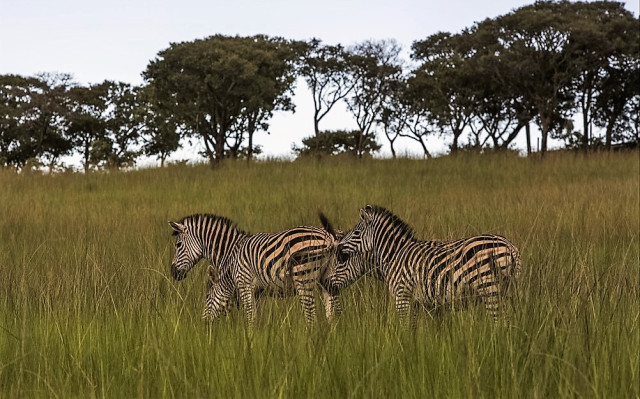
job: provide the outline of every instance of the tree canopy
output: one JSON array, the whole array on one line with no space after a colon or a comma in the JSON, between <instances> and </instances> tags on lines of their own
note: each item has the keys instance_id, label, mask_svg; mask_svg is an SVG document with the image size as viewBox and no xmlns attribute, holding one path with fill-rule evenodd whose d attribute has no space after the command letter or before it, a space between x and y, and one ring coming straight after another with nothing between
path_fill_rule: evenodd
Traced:
<instances>
[{"instance_id":1,"label":"tree canopy","mask_svg":"<svg viewBox=\"0 0 640 399\"><path fill-rule=\"evenodd\" d=\"M616 145L638 145L640 138L640 21L616 1L589 1L540 1L476 23L458 32L441 32L416 40L411 47L411 63L403 61L401 47L393 40L368 40L345 47L341 44L328 45L315 38L305 42L261 35L245 37L217 35L170 45L159 52L142 73L145 83L139 87L114 80L80 86L69 74L45 73L34 76L0 75L0 166L24 167L32 163L57 168L64 156L78 156L84 170L132 167L141 156L156 157L163 166L166 159L186 142L200 141L203 154L213 166L226 157L251 159L261 148L254 143L254 134L269 131L269 122L276 111L294 111L293 90L298 77L306 82L313 100L313 132L316 137L308 137L294 151L295 155L352 152L359 157L377 150L377 138L386 139L395 158L397 140L413 140L427 157L431 155L426 143L429 136L436 134L448 142L452 154L460 148L476 151L509 149L524 130L528 154L532 153L530 125L538 125L542 156L548 149L548 138L561 139L568 148L611 148ZM340 104L345 105L359 129L322 132L321 121Z\"/></svg>"}]
</instances>

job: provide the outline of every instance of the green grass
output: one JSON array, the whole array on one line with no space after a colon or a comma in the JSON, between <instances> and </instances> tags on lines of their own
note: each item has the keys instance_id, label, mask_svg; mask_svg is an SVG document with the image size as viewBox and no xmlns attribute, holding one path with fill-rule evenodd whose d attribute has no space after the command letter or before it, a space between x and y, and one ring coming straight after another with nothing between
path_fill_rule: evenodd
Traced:
<instances>
[{"instance_id":1,"label":"green grass","mask_svg":"<svg viewBox=\"0 0 640 399\"><path fill-rule=\"evenodd\" d=\"M553 154L543 161L506 156L470 156L423 161L401 160L302 162L228 163L219 168L177 166L161 169L102 174L22 175L0 170L0 397L310 397L601 397L639 398L639 219L638 154L589 155ZM419 238L450 239L486 232L503 234L522 250L523 269L517 293L511 300L510 326L495 325L480 306L436 316L421 315L416 332L401 331L383 287L376 281L362 280L342 293L345 311L333 330L322 317L314 329L305 329L303 311L296 299L261 298L255 335L249 340L241 311L235 311L207 328L201 320L207 269L199 264L182 283L172 281L168 272L174 244L166 221L200 211L226 215L248 231L276 231L302 224L318 225L316 210L320 206L336 226L347 229L358 221L358 209L369 203L386 206L414 226Z\"/></svg>"}]
</instances>

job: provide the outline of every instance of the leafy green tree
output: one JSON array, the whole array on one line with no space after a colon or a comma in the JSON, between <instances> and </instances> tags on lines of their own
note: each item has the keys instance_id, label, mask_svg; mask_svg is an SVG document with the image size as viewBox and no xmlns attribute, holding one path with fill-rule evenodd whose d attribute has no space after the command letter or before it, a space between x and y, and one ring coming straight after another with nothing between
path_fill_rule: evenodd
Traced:
<instances>
[{"instance_id":1,"label":"leafy green tree","mask_svg":"<svg viewBox=\"0 0 640 399\"><path fill-rule=\"evenodd\" d=\"M322 131L317 135L302 139L302 147L293 146L293 152L299 157L315 156L313 157L333 156L343 154L355 157L369 156L373 153L377 152L382 147L376 142L374 137L367 137L361 142L363 136L361 132L356 130L349 131L339 130L337 131Z\"/></svg>"},{"instance_id":2,"label":"leafy green tree","mask_svg":"<svg viewBox=\"0 0 640 399\"><path fill-rule=\"evenodd\" d=\"M107 167L114 168L129 167L134 165L137 157L141 152L138 147L142 139L144 116L144 108L140 100L140 87L134 87L127 83L107 81L108 88L107 97L108 112L106 116L106 125L108 134L101 148L111 147L108 152L103 152L102 161L104 161Z\"/></svg>"},{"instance_id":3,"label":"leafy green tree","mask_svg":"<svg viewBox=\"0 0 640 399\"><path fill-rule=\"evenodd\" d=\"M382 109L378 119L378 123L389 142L393 159L397 157L394 145L396 140L401 137L407 138L420 144L425 157L431 157L425 141L428 135L432 134L434 131L428 110L422 106L421 96L417 96L411 92L412 88L408 85L405 76L399 79L390 81L390 90L387 96L383 99Z\"/></svg>"},{"instance_id":4,"label":"leafy green tree","mask_svg":"<svg viewBox=\"0 0 640 399\"><path fill-rule=\"evenodd\" d=\"M0 152L0 157L5 165L24 166L29 159L39 159L52 168L56 167L61 157L70 153L72 146L66 135L65 115L68 89L73 85L71 76L67 74L40 74L33 77L23 77L15 75L0 76L0 97L2 104L0 109L3 113L0 117L3 121L1 125Z\"/></svg>"},{"instance_id":5,"label":"leafy green tree","mask_svg":"<svg viewBox=\"0 0 640 399\"><path fill-rule=\"evenodd\" d=\"M375 127L379 120L386 98L392 94L394 83L402 77L402 64L399 57L401 47L393 40L382 40L380 41L366 41L356 45L350 49L349 61L351 78L354 83L353 89L346 100L348 109L354 117L361 134L357 142L356 152L359 157L364 154L365 143L370 140L375 140Z\"/></svg>"},{"instance_id":6,"label":"leafy green tree","mask_svg":"<svg viewBox=\"0 0 640 399\"><path fill-rule=\"evenodd\" d=\"M314 131L317 136L320 132L319 123L331 110L337 103L346 98L353 89L355 81L350 80L348 54L341 45L330 46L324 45L317 39L313 39L307 43L308 47L302 59L299 73L304 77L313 97L314 109Z\"/></svg>"},{"instance_id":7,"label":"leafy green tree","mask_svg":"<svg viewBox=\"0 0 640 399\"><path fill-rule=\"evenodd\" d=\"M578 66L575 62L575 49L572 45L570 28L573 8L569 2L565 1L560 2L540 1L531 5L519 8L506 15L497 18L495 22L499 28L498 40L502 48L495 50L510 72L513 90L522 94L526 109L535 109L537 114L535 119L541 130L541 153L543 157L547 150L548 137L552 131L560 129L562 122L568 118L574 102L575 92L571 90L571 85L578 72Z\"/></svg>"},{"instance_id":8,"label":"leafy green tree","mask_svg":"<svg viewBox=\"0 0 640 399\"><path fill-rule=\"evenodd\" d=\"M176 121L174 116L161 107L157 106L153 88L148 85L140 89L140 110L142 122L142 132L141 136L142 146L142 152L147 156L155 156L160 162L160 166L163 167L168 156L180 148L180 125Z\"/></svg>"},{"instance_id":9,"label":"leafy green tree","mask_svg":"<svg viewBox=\"0 0 640 399\"><path fill-rule=\"evenodd\" d=\"M618 3L598 2L589 5L604 22L597 33L599 43L593 44L598 49L605 47L600 53L601 58L599 63L594 63L599 67L595 90L595 100L593 106L593 114L595 125L605 129L605 149L610 149L613 142L617 140L630 140L637 141L632 126L634 98L636 103L640 97L640 48L637 44L640 40L640 20L635 18ZM584 46L592 45L587 42Z\"/></svg>"},{"instance_id":10,"label":"leafy green tree","mask_svg":"<svg viewBox=\"0 0 640 399\"><path fill-rule=\"evenodd\" d=\"M424 111L417 113L429 116L443 135L452 134L451 152L456 153L459 147L459 138L470 123L473 115L473 90L471 84L474 76L465 63L469 55L461 52L454 36L444 31L430 36L426 40L414 42L412 46L412 58L421 63L413 72L408 81L413 98L413 103L420 106Z\"/></svg>"},{"instance_id":11,"label":"leafy green tree","mask_svg":"<svg viewBox=\"0 0 640 399\"><path fill-rule=\"evenodd\" d=\"M72 88L69 92L68 112L67 116L68 124L68 129L67 133L73 145L75 152L81 156L83 168L86 173L91 168L91 161L90 156L92 152L92 145L105 137L107 132L105 117L107 110L107 99L108 85L104 83L85 86L77 86Z\"/></svg>"},{"instance_id":12,"label":"leafy green tree","mask_svg":"<svg viewBox=\"0 0 640 399\"><path fill-rule=\"evenodd\" d=\"M607 122L598 125L605 125L607 148L611 146L611 140L616 120L620 118L624 106L632 96L640 91L637 84L633 87L633 70L638 68L638 39L640 41L638 20L620 3L605 1L588 2L563 3L569 16L569 27L573 61L577 70L573 83L573 89L576 93L577 107L583 118L582 146L586 149L591 139L591 126L598 108L609 106Z\"/></svg>"},{"instance_id":13,"label":"leafy green tree","mask_svg":"<svg viewBox=\"0 0 640 399\"><path fill-rule=\"evenodd\" d=\"M184 135L202 138L207 156L212 165L224 158L226 142L244 126L249 136L248 155L253 151L252 137L256 129L264 125L275 109L293 109L290 98L295 77L295 62L299 56L299 47L281 38L271 38L261 35L250 37L230 37L218 35L191 42L175 43L158 54L143 74L148 84L153 87L160 106L168 113L174 115Z\"/></svg>"},{"instance_id":14,"label":"leafy green tree","mask_svg":"<svg viewBox=\"0 0 640 399\"><path fill-rule=\"evenodd\" d=\"M5 166L17 164L16 151L18 147L25 128L22 116L25 111L30 108L30 88L39 86L40 82L35 78L28 78L16 75L2 75L0 78L0 166Z\"/></svg>"}]
</instances>

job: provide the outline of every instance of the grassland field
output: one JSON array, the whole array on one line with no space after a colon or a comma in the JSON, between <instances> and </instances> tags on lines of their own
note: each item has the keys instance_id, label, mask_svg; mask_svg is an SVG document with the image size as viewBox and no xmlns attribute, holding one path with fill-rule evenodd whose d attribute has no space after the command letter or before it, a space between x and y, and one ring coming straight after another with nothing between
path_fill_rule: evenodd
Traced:
<instances>
[{"instance_id":1,"label":"grassland field","mask_svg":"<svg viewBox=\"0 0 640 399\"><path fill-rule=\"evenodd\" d=\"M639 155L635 154L551 154L543 160L501 155L445 157L428 160L393 160L226 163L215 169L202 165L103 173L43 175L0 170L0 398L85 398L226 397L341 398L545 398L550 397L639 398L640 369L639 196ZM348 229L358 221L358 209L367 204L384 205L413 226L418 237L426 239L453 239L481 233L499 233L511 239L522 251L523 271L516 291L509 301L510 325L494 324L481 305L434 315L421 313L416 331L401 330L383 285L365 278L341 293L344 311L334 329L325 321L318 297L319 322L306 330L301 304L294 298L260 298L256 330L250 339L240 309L207 326L201 320L207 272L204 260L181 282L172 281L169 271L174 242L167 222L192 213L206 212L227 216L249 232L277 231L298 225L320 225L316 213L319 206L338 228Z\"/></svg>"}]
</instances>

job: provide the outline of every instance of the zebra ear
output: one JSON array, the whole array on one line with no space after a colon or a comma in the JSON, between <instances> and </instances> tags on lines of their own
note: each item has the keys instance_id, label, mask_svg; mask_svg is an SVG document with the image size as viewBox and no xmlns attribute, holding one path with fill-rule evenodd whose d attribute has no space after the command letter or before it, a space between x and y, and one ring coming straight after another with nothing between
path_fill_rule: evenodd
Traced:
<instances>
[{"instance_id":1,"label":"zebra ear","mask_svg":"<svg viewBox=\"0 0 640 399\"><path fill-rule=\"evenodd\" d=\"M371 221L372 219L371 215L367 212L367 208L360 210L360 216L361 220L367 223Z\"/></svg>"},{"instance_id":2,"label":"zebra ear","mask_svg":"<svg viewBox=\"0 0 640 399\"><path fill-rule=\"evenodd\" d=\"M173 229L175 233L181 233L185 231L185 226L182 224L175 222L170 221L168 222Z\"/></svg>"}]
</instances>

